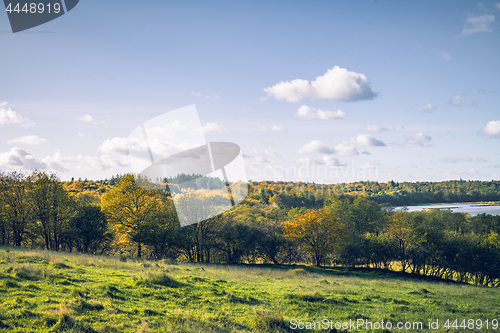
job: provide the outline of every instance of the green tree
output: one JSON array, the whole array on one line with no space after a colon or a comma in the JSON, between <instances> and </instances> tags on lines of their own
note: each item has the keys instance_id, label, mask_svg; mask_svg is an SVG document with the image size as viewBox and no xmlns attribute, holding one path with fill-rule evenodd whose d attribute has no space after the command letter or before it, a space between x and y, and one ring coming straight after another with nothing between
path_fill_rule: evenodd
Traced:
<instances>
[{"instance_id":1,"label":"green tree","mask_svg":"<svg viewBox=\"0 0 500 333\"><path fill-rule=\"evenodd\" d=\"M45 249L57 251L61 249L66 228L74 212L74 207L67 193L64 189L60 181L55 174L48 174L36 171L28 177L29 181L29 194L34 207L34 214L38 232L42 234L45 244Z\"/></svg>"},{"instance_id":2,"label":"green tree","mask_svg":"<svg viewBox=\"0 0 500 333\"><path fill-rule=\"evenodd\" d=\"M71 221L68 230L69 235L68 236L76 246L78 251L86 253L89 251L95 253L105 242L110 240L110 233L107 227L106 217L99 206L91 205L84 205L79 207L77 212Z\"/></svg>"},{"instance_id":3,"label":"green tree","mask_svg":"<svg viewBox=\"0 0 500 333\"><path fill-rule=\"evenodd\" d=\"M33 210L32 201L28 194L28 181L24 175L16 172L8 174L0 174L0 215L2 244L11 244L15 246L21 246L28 231L32 216Z\"/></svg>"}]
</instances>

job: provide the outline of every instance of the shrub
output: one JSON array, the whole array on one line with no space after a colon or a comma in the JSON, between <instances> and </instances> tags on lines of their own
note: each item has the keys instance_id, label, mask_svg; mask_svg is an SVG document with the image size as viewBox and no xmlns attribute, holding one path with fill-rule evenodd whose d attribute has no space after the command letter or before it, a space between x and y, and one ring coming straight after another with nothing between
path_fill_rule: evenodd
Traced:
<instances>
[{"instance_id":1,"label":"shrub","mask_svg":"<svg viewBox=\"0 0 500 333\"><path fill-rule=\"evenodd\" d=\"M291 332L290 328L288 324L284 319L282 314L277 313L264 310L259 310L255 312L253 323L253 328L260 331L265 332Z\"/></svg>"}]
</instances>

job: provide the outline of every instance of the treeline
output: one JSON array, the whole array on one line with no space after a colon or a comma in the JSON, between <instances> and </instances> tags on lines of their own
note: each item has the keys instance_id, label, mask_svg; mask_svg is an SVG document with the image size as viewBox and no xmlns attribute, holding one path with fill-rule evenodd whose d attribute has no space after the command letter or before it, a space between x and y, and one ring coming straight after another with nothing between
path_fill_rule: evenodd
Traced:
<instances>
[{"instance_id":1,"label":"treeline","mask_svg":"<svg viewBox=\"0 0 500 333\"><path fill-rule=\"evenodd\" d=\"M429 203L475 202L482 201L500 201L500 181L475 181L452 180L440 182L397 182L391 181L384 183L365 181L325 185L312 183L294 182L275 182L267 181L250 183L251 192L255 199L259 197L261 202L265 203L274 195L280 198L284 206L296 206L301 202L315 206L315 202L321 203L332 194L340 195L345 194L361 195L366 194L374 201L381 204L385 203L395 206ZM301 200L296 199L300 196Z\"/></svg>"},{"instance_id":2,"label":"treeline","mask_svg":"<svg viewBox=\"0 0 500 333\"><path fill-rule=\"evenodd\" d=\"M34 172L27 176L23 174L14 172L9 174L0 173L0 244L7 245L41 248L55 251L66 250L70 251L75 250L84 252L103 253L109 250L109 246L113 236L107 226L106 218L99 205L101 199L93 192L81 192L74 194L65 188L55 174L48 174L41 172Z\"/></svg>"},{"instance_id":3,"label":"treeline","mask_svg":"<svg viewBox=\"0 0 500 333\"><path fill-rule=\"evenodd\" d=\"M475 216L447 211L415 212L395 212L389 207L378 204L365 192L361 190L344 193L327 190L329 186L303 183L252 183L246 200L228 212L181 229L171 192L142 188L136 184L134 175L117 176L114 186L103 180L93 192L83 181L62 182L53 174L35 172L29 175L16 173L0 174L0 240L2 245L21 246L61 251L70 251L153 258L166 258L196 262L239 263L272 263L276 264L309 263L319 266L378 267L490 286L500 286L500 216L481 215ZM223 197L223 193L199 191L182 193L186 201L198 203L190 206L189 214L197 215L197 211Z\"/></svg>"}]
</instances>

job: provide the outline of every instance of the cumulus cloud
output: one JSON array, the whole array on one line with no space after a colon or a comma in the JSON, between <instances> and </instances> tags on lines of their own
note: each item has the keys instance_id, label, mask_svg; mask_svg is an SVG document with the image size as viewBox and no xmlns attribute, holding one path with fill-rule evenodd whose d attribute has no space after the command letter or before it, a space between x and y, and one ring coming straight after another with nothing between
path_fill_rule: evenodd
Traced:
<instances>
[{"instance_id":1,"label":"cumulus cloud","mask_svg":"<svg viewBox=\"0 0 500 333\"><path fill-rule=\"evenodd\" d=\"M387 145L383 142L374 138L372 135L368 134L358 134L355 140L356 143L360 145L372 147L385 146Z\"/></svg>"},{"instance_id":2,"label":"cumulus cloud","mask_svg":"<svg viewBox=\"0 0 500 333\"><path fill-rule=\"evenodd\" d=\"M440 57L445 60L450 61L453 59L451 55L445 52L441 52L443 53L440 53Z\"/></svg>"},{"instance_id":3,"label":"cumulus cloud","mask_svg":"<svg viewBox=\"0 0 500 333\"><path fill-rule=\"evenodd\" d=\"M486 126L479 130L479 133L493 137L500 137L500 120L493 120L489 122L488 123Z\"/></svg>"},{"instance_id":4,"label":"cumulus cloud","mask_svg":"<svg viewBox=\"0 0 500 333\"><path fill-rule=\"evenodd\" d=\"M343 141L334 147L335 151L338 155L347 157L350 156L359 155L359 152L353 143L346 140Z\"/></svg>"},{"instance_id":5,"label":"cumulus cloud","mask_svg":"<svg viewBox=\"0 0 500 333\"><path fill-rule=\"evenodd\" d=\"M65 156L58 151L51 156L47 156L41 160L47 165L47 168L58 172L67 172L70 170L107 170L118 167L128 166L130 164L127 157L115 157L108 155L103 155L99 157L79 155L75 156Z\"/></svg>"},{"instance_id":6,"label":"cumulus cloud","mask_svg":"<svg viewBox=\"0 0 500 333\"><path fill-rule=\"evenodd\" d=\"M366 125L364 129L362 130L365 132L374 132L374 133L378 132L397 131L403 129L404 127L400 125L396 124L387 126L381 125Z\"/></svg>"},{"instance_id":7,"label":"cumulus cloud","mask_svg":"<svg viewBox=\"0 0 500 333\"><path fill-rule=\"evenodd\" d=\"M299 149L296 152L300 154L313 154L317 153L324 154L333 154L335 151L327 146L326 144L318 140L313 140L307 143Z\"/></svg>"},{"instance_id":8,"label":"cumulus cloud","mask_svg":"<svg viewBox=\"0 0 500 333\"><path fill-rule=\"evenodd\" d=\"M115 138L104 141L98 149L103 152L106 153L116 153L122 155L128 155L129 153L129 140L126 138L115 137Z\"/></svg>"},{"instance_id":9,"label":"cumulus cloud","mask_svg":"<svg viewBox=\"0 0 500 333\"><path fill-rule=\"evenodd\" d=\"M318 140L313 140L307 143L295 152L301 154L327 154L325 155L337 154L340 156L352 156L360 154L356 146L379 147L387 145L382 141L378 140L371 135L361 133L363 134L358 134L356 138L352 138L349 140L344 140L335 146L333 149L329 147L324 143ZM370 154L365 152L363 153Z\"/></svg>"},{"instance_id":10,"label":"cumulus cloud","mask_svg":"<svg viewBox=\"0 0 500 333\"><path fill-rule=\"evenodd\" d=\"M473 99L468 99L464 97L457 95L450 99L449 103L454 106L476 106L478 103L479 102Z\"/></svg>"},{"instance_id":11,"label":"cumulus cloud","mask_svg":"<svg viewBox=\"0 0 500 333\"><path fill-rule=\"evenodd\" d=\"M36 158L30 153L23 150L17 147L13 147L11 150L4 153L0 153L0 167L7 169L15 169L28 170L30 171L36 169L44 169L48 166L44 162Z\"/></svg>"},{"instance_id":12,"label":"cumulus cloud","mask_svg":"<svg viewBox=\"0 0 500 333\"><path fill-rule=\"evenodd\" d=\"M300 118L317 119L325 120L334 119L341 119L346 117L346 115L343 111L339 110L335 111L325 111L311 107L309 107L306 105L302 105L298 110L295 116Z\"/></svg>"},{"instance_id":13,"label":"cumulus cloud","mask_svg":"<svg viewBox=\"0 0 500 333\"><path fill-rule=\"evenodd\" d=\"M267 93L268 97L272 97L278 100L284 100L288 102L297 102L305 98L347 101L368 100L373 99L376 95L372 90L368 79L364 74L348 71L347 69L336 66L328 70L324 75L316 77L314 81L309 82L308 80L298 79L290 81L280 82L272 87L264 88L263 91Z\"/></svg>"},{"instance_id":14,"label":"cumulus cloud","mask_svg":"<svg viewBox=\"0 0 500 333\"><path fill-rule=\"evenodd\" d=\"M8 104L4 102L0 104L0 125L3 125L18 124L22 127L26 128L31 127L35 125L35 123L29 121L29 118L25 117L23 117L15 111L11 110L11 108L6 106Z\"/></svg>"},{"instance_id":15,"label":"cumulus cloud","mask_svg":"<svg viewBox=\"0 0 500 333\"><path fill-rule=\"evenodd\" d=\"M228 132L227 128L226 128L222 125L214 123L207 123L202 127L204 132L207 133L214 132L223 133Z\"/></svg>"},{"instance_id":16,"label":"cumulus cloud","mask_svg":"<svg viewBox=\"0 0 500 333\"><path fill-rule=\"evenodd\" d=\"M17 147L15 147L8 151L0 154L0 168L7 170L21 170L25 171L42 170L46 169L58 172L78 171L99 170L106 170L118 167L122 167L130 165L128 157L115 157L108 155L103 155L99 157L85 156L80 155L74 156L66 156L59 152L56 152L52 155L41 159L37 158L32 154Z\"/></svg>"},{"instance_id":17,"label":"cumulus cloud","mask_svg":"<svg viewBox=\"0 0 500 333\"><path fill-rule=\"evenodd\" d=\"M18 138L16 138L8 141L6 142L10 144L17 143L22 143L30 145L39 145L47 142L47 140L34 135L27 135L29 136L25 136Z\"/></svg>"},{"instance_id":18,"label":"cumulus cloud","mask_svg":"<svg viewBox=\"0 0 500 333\"><path fill-rule=\"evenodd\" d=\"M466 23L462 31L462 35L467 36L475 33L486 32L493 32L490 26L495 20L495 16L490 14L484 14L479 16L469 15L467 19L466 18Z\"/></svg>"},{"instance_id":19,"label":"cumulus cloud","mask_svg":"<svg viewBox=\"0 0 500 333\"><path fill-rule=\"evenodd\" d=\"M417 145L423 147L431 147L435 145L432 142L432 137L427 135L425 135L422 133L415 133L417 134L412 134L407 138L406 143L408 144L412 144Z\"/></svg>"},{"instance_id":20,"label":"cumulus cloud","mask_svg":"<svg viewBox=\"0 0 500 333\"><path fill-rule=\"evenodd\" d=\"M429 113L435 110L437 108L434 106L429 102L423 107L418 107L417 110L419 112Z\"/></svg>"}]
</instances>

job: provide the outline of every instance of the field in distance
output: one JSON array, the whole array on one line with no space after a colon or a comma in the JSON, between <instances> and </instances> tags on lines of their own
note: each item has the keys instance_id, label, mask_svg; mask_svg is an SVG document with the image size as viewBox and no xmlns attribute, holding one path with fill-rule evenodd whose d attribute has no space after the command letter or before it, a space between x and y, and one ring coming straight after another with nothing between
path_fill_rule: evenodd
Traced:
<instances>
[{"instance_id":1,"label":"field in distance","mask_svg":"<svg viewBox=\"0 0 500 333\"><path fill-rule=\"evenodd\" d=\"M421 277L380 270L346 270L324 269L301 266L268 266L192 264L163 261L140 261L124 258L30 250L20 248L0 247L0 332L252 332L296 332L301 330L291 328L301 322L320 322L326 319L339 322L362 320L371 322L412 323L422 322L423 328L410 331L428 331L428 322L439 320L439 328L432 332L446 332L444 321L457 319L458 330L463 319L482 320L483 328L476 326L466 332L491 332L493 319L500 320L500 290L450 282L427 280ZM341 330L310 329L306 332L353 332L353 329ZM371 331L361 327L356 332ZM488 319L490 328L485 327Z\"/></svg>"}]
</instances>

